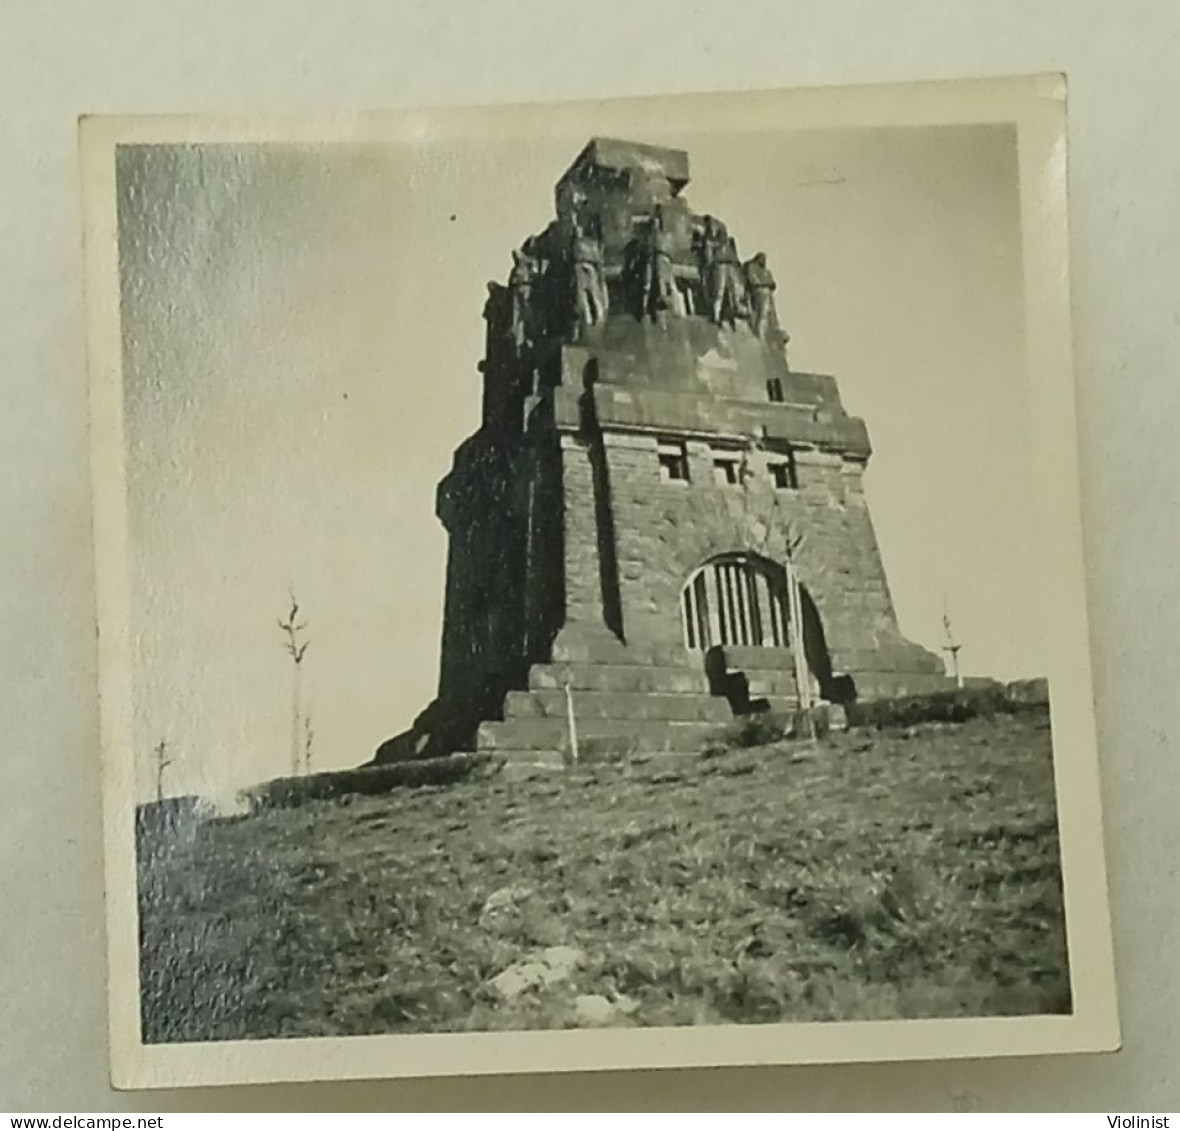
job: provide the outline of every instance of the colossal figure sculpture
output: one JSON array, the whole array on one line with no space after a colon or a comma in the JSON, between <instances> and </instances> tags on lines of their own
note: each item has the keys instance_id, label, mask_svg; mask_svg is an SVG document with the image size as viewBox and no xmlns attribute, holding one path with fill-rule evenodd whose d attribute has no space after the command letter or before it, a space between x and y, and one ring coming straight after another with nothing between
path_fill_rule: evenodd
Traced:
<instances>
[{"instance_id":1,"label":"colossal figure sculpture","mask_svg":"<svg viewBox=\"0 0 1180 1131\"><path fill-rule=\"evenodd\" d=\"M643 312L655 321L662 321L668 312L677 312L677 295L673 263L674 241L673 233L666 226L662 207L657 204L649 231L643 290Z\"/></svg>"},{"instance_id":2,"label":"colossal figure sculpture","mask_svg":"<svg viewBox=\"0 0 1180 1131\"><path fill-rule=\"evenodd\" d=\"M517 256L508 287L491 285L481 427L456 450L453 468L438 487L437 511L450 536L438 698L407 733L383 745L379 759L479 748L526 762L560 762L567 735L567 688L582 744L656 750L693 750L735 711L793 705L803 676L829 701L948 687L940 658L907 640L899 629L862 485L871 450L864 422L846 413L834 378L789 367L773 308L774 279L760 254L741 267L735 241L719 221L694 215L683 196L689 160L683 151L595 138L556 185L556 218ZM787 591L787 566L802 588Z\"/></svg>"},{"instance_id":3,"label":"colossal figure sculpture","mask_svg":"<svg viewBox=\"0 0 1180 1131\"><path fill-rule=\"evenodd\" d=\"M713 322L718 325L727 322L735 330L737 319L745 313L741 285L740 261L734 240L730 237L724 224L709 216L706 223L704 241L708 291Z\"/></svg>"},{"instance_id":4,"label":"colossal figure sculpture","mask_svg":"<svg viewBox=\"0 0 1180 1131\"><path fill-rule=\"evenodd\" d=\"M602 273L602 251L599 241L578 228L575 232L572 248L575 300L578 323L583 330L597 325L606 317L608 300Z\"/></svg>"},{"instance_id":5,"label":"colossal figure sculpture","mask_svg":"<svg viewBox=\"0 0 1180 1131\"><path fill-rule=\"evenodd\" d=\"M750 317L752 330L759 338L766 338L772 329L777 332L778 321L773 295L777 285L773 275L769 270L765 253L759 252L743 267L746 289L750 303Z\"/></svg>"},{"instance_id":6,"label":"colossal figure sculpture","mask_svg":"<svg viewBox=\"0 0 1180 1131\"><path fill-rule=\"evenodd\" d=\"M513 252L513 266L509 278L509 287L512 297L511 327L510 332L514 346L519 353L531 338L533 325L532 288L538 269L537 261L524 248Z\"/></svg>"}]
</instances>

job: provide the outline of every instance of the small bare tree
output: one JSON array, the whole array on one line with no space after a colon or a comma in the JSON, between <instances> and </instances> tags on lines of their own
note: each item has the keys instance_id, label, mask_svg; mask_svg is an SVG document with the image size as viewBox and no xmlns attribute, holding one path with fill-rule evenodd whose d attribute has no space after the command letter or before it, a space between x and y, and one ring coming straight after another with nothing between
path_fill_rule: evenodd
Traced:
<instances>
[{"instance_id":1,"label":"small bare tree","mask_svg":"<svg viewBox=\"0 0 1180 1131\"><path fill-rule=\"evenodd\" d=\"M304 773L310 775L312 771L313 747L315 733L313 728L310 710L305 715L303 721L303 763Z\"/></svg>"},{"instance_id":2,"label":"small bare tree","mask_svg":"<svg viewBox=\"0 0 1180 1131\"><path fill-rule=\"evenodd\" d=\"M155 774L156 794L156 802L162 802L164 795L163 783L165 771L173 764L174 760L168 752L168 741L162 737L153 749L153 766Z\"/></svg>"},{"instance_id":3,"label":"small bare tree","mask_svg":"<svg viewBox=\"0 0 1180 1131\"><path fill-rule=\"evenodd\" d=\"M794 673L799 705L811 740L816 741L815 721L811 709L814 705L812 690L812 676L804 642L802 588L798 579L796 560L805 536L797 531L788 517L781 525L784 544L782 566L784 570L788 606L787 629L794 662ZM778 489L758 487L753 456L764 447L759 437L750 441L743 453L739 467L739 482L743 491L743 503L748 533L762 527L755 550L768 558L769 542L783 511ZM760 499L765 501L760 509L754 505Z\"/></svg>"},{"instance_id":4,"label":"small bare tree","mask_svg":"<svg viewBox=\"0 0 1180 1131\"><path fill-rule=\"evenodd\" d=\"M743 490L743 508L747 523L747 533L752 533L755 526L761 526L761 531L754 549L765 557L769 557L768 546L783 510L779 491L759 486L753 461L754 453L763 451L763 444L760 437L748 441L742 452L738 470L739 483ZM796 533L793 525L789 518L782 525L787 561L792 561L804 540L802 535ZM759 501L763 502L761 509L754 504Z\"/></svg>"},{"instance_id":5,"label":"small bare tree","mask_svg":"<svg viewBox=\"0 0 1180 1131\"><path fill-rule=\"evenodd\" d=\"M305 635L308 623L300 620L300 607L292 589L290 593L290 606L286 619L279 619L278 624L284 635L283 646L293 664L291 727L291 762L293 775L298 776L301 768L301 731L302 665L310 642Z\"/></svg>"},{"instance_id":6,"label":"small bare tree","mask_svg":"<svg viewBox=\"0 0 1180 1131\"><path fill-rule=\"evenodd\" d=\"M945 595L944 596L943 626L947 643L942 646L941 650L949 655L953 676L956 682L956 686L961 689L963 685L963 679L959 664L959 656L962 646L957 640L954 634L949 609Z\"/></svg>"}]
</instances>

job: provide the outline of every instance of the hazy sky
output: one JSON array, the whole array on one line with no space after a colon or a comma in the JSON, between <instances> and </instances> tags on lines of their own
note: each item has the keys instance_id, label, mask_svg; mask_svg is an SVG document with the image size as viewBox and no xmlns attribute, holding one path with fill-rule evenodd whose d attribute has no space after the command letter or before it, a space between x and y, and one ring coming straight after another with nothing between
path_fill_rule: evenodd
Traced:
<instances>
[{"instance_id":1,"label":"hazy sky","mask_svg":"<svg viewBox=\"0 0 1180 1131\"><path fill-rule=\"evenodd\" d=\"M456 445L478 425L485 282L506 277L510 250L552 217L552 187L589 135L558 130L543 138L471 137L446 142L121 148L119 170L137 747L142 795L150 791L150 748L163 737L177 756L168 790L223 795L289 767L290 666L277 625L293 585L310 625L305 680L319 768L357 764L410 721L435 692L446 547L433 496ZM945 592L967 672L1011 677L1044 671L1037 593L1025 580L1037 543L1030 497L1015 130L1000 126L719 134L655 126L633 136L690 150L690 204L725 219L744 256L765 249L779 281L779 306L796 368L835 373L849 412L865 417L875 449L867 490L903 632L930 648L940 647Z\"/></svg>"}]
</instances>

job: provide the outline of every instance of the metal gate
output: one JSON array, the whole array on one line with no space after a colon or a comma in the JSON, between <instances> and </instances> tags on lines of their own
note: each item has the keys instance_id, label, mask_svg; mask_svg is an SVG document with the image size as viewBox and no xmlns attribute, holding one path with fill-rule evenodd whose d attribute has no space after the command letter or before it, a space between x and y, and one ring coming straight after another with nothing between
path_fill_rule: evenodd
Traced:
<instances>
[{"instance_id":1,"label":"metal gate","mask_svg":"<svg viewBox=\"0 0 1180 1131\"><path fill-rule=\"evenodd\" d=\"M704 651L716 645L729 646L788 647L788 601L785 571L773 563L749 554L726 554L707 562L690 577L681 594L681 609L685 643L691 649Z\"/></svg>"}]
</instances>

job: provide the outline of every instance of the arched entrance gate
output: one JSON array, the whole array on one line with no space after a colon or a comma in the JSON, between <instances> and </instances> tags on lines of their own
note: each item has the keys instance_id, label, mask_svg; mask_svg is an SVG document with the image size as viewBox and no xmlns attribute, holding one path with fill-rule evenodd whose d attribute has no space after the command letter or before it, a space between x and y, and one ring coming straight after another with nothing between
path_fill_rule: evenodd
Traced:
<instances>
[{"instance_id":1,"label":"arched entrance gate","mask_svg":"<svg viewBox=\"0 0 1180 1131\"><path fill-rule=\"evenodd\" d=\"M685 585L680 599L685 642L689 649L703 652L714 646L789 647L786 570L767 559L748 553L731 553L714 558L697 569Z\"/></svg>"},{"instance_id":2,"label":"arched entrance gate","mask_svg":"<svg viewBox=\"0 0 1180 1131\"><path fill-rule=\"evenodd\" d=\"M685 583L680 598L684 640L688 649L706 654L716 648L751 648L782 649L791 648L791 606L786 568L768 559L746 551L719 555L700 566ZM834 678L822 622L812 598L804 586L798 585L798 614L807 672L822 697L843 701L856 695L848 677Z\"/></svg>"}]
</instances>

